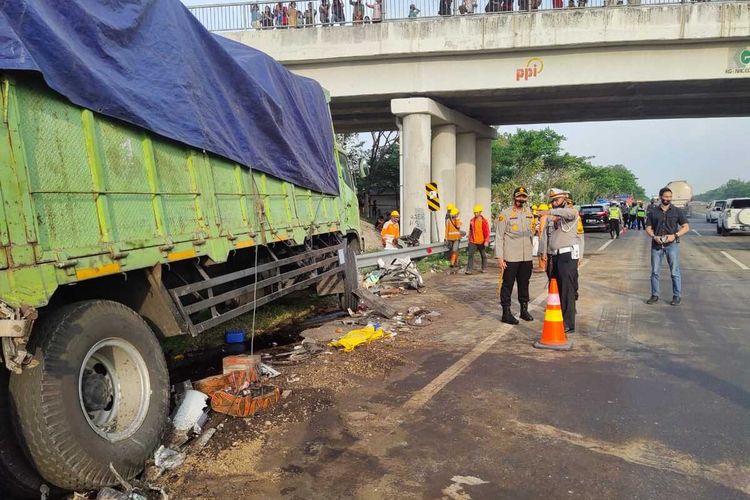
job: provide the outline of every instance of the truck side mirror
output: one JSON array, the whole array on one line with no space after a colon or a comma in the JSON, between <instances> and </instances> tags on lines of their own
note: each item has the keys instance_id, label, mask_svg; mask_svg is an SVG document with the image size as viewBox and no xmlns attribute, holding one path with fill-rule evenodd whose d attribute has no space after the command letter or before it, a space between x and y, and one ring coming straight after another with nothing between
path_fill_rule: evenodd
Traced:
<instances>
[{"instance_id":1,"label":"truck side mirror","mask_svg":"<svg viewBox=\"0 0 750 500\"><path fill-rule=\"evenodd\" d=\"M359 175L361 178L365 177L370 174L369 173L369 165L367 161L363 158L361 158L358 167Z\"/></svg>"}]
</instances>

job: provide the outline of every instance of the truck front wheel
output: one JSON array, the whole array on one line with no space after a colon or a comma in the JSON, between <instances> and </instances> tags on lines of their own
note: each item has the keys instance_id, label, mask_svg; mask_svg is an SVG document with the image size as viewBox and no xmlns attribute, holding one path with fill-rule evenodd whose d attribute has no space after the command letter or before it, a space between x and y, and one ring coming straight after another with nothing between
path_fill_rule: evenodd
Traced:
<instances>
[{"instance_id":1,"label":"truck front wheel","mask_svg":"<svg viewBox=\"0 0 750 500\"><path fill-rule=\"evenodd\" d=\"M41 318L35 327L29 346L38 365L11 377L10 390L23 442L33 463L43 478L61 488L69 490L93 489L118 483L110 465L127 480L135 477L160 441L167 421L169 384L166 364L159 344L150 328L138 314L120 303L99 300L75 303L52 312Z\"/></svg>"}]
</instances>

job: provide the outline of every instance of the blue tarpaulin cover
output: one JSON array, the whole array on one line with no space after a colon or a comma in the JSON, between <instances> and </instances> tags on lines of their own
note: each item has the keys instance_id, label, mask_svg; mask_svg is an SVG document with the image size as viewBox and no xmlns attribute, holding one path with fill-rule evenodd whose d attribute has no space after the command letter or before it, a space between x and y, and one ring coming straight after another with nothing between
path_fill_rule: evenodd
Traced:
<instances>
[{"instance_id":1,"label":"blue tarpaulin cover","mask_svg":"<svg viewBox=\"0 0 750 500\"><path fill-rule=\"evenodd\" d=\"M249 47L208 32L178 0L0 0L0 69L40 71L49 86L78 105L141 127L161 135L224 156L241 164L319 192L337 195L339 187L333 152L333 132L324 91L317 82L292 74L267 55Z\"/></svg>"}]
</instances>

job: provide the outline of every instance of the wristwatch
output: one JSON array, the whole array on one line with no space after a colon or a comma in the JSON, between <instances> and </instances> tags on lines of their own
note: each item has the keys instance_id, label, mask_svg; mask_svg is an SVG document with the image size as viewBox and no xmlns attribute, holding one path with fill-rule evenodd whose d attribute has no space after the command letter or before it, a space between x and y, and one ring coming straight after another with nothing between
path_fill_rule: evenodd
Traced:
<instances>
[{"instance_id":1,"label":"wristwatch","mask_svg":"<svg viewBox=\"0 0 750 500\"><path fill-rule=\"evenodd\" d=\"M675 240L674 238L675 243L676 242L679 242L679 236L676 232L674 235Z\"/></svg>"}]
</instances>

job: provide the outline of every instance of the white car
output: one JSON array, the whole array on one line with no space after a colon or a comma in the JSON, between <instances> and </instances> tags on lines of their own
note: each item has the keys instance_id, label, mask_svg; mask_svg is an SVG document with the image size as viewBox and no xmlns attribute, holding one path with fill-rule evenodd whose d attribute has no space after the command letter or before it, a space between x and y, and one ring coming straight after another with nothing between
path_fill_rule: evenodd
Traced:
<instances>
[{"instance_id":1,"label":"white car","mask_svg":"<svg viewBox=\"0 0 750 500\"><path fill-rule=\"evenodd\" d=\"M732 199L727 199L724 210L720 212L717 222L717 234L726 235L731 231L738 230L750 230L750 198L736 198Z\"/></svg>"},{"instance_id":2,"label":"white car","mask_svg":"<svg viewBox=\"0 0 750 500\"><path fill-rule=\"evenodd\" d=\"M706 222L717 222L719 215L724 208L726 204L726 200L712 200L706 210Z\"/></svg>"}]
</instances>

